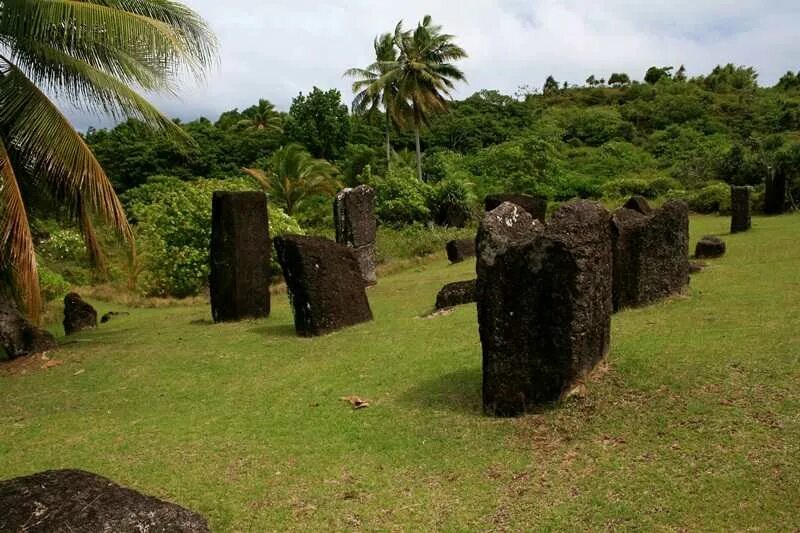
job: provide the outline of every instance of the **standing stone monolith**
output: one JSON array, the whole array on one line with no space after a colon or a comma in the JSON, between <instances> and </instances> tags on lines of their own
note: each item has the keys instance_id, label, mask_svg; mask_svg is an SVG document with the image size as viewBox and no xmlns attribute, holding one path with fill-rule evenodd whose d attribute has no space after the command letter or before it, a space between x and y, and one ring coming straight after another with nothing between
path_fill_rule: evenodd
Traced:
<instances>
[{"instance_id":1,"label":"standing stone monolith","mask_svg":"<svg viewBox=\"0 0 800 533\"><path fill-rule=\"evenodd\" d=\"M293 235L285 235L274 239L277 256L282 268L294 314L295 329L300 336L318 336L373 319L365 289L366 285L353 249L324 238Z\"/></svg>"},{"instance_id":2,"label":"standing stone monolith","mask_svg":"<svg viewBox=\"0 0 800 533\"><path fill-rule=\"evenodd\" d=\"M505 202L509 202L519 206L540 222L544 222L546 216L548 201L544 198L531 196L526 194L494 194L486 196L484 203L485 211L488 212L495 209Z\"/></svg>"},{"instance_id":3,"label":"standing stone monolith","mask_svg":"<svg viewBox=\"0 0 800 533\"><path fill-rule=\"evenodd\" d=\"M269 289L271 250L266 196L260 192L218 192L212 196L212 217L210 290L212 314L214 322L238 321L244 319L268 317L270 311L270 298Z\"/></svg>"},{"instance_id":4,"label":"standing stone monolith","mask_svg":"<svg viewBox=\"0 0 800 533\"><path fill-rule=\"evenodd\" d=\"M744 186L731 186L731 233L745 232L751 228L751 191L750 187Z\"/></svg>"},{"instance_id":5,"label":"standing stone monolith","mask_svg":"<svg viewBox=\"0 0 800 533\"><path fill-rule=\"evenodd\" d=\"M376 267L377 263L375 245L376 238L375 191L370 186L360 185L354 188L348 188L339 192L334 199L334 217L336 237L336 242L352 248L359 263L359 267L363 278L368 285L374 285L377 281Z\"/></svg>"},{"instance_id":6,"label":"standing stone monolith","mask_svg":"<svg viewBox=\"0 0 800 533\"><path fill-rule=\"evenodd\" d=\"M662 208L652 211L647 215L624 207L613 212L612 227L614 254L613 281L613 296L614 310L630 307L639 307L669 296L679 294L689 283L689 221L687 204L679 201L667 201Z\"/></svg>"},{"instance_id":7,"label":"standing stone monolith","mask_svg":"<svg viewBox=\"0 0 800 533\"><path fill-rule=\"evenodd\" d=\"M64 314L63 325L66 335L70 335L88 329L93 329L97 327L97 313L93 306L83 300L79 294L74 292L69 292L64 299Z\"/></svg>"},{"instance_id":8,"label":"standing stone monolith","mask_svg":"<svg viewBox=\"0 0 800 533\"><path fill-rule=\"evenodd\" d=\"M546 227L513 203L506 203L486 214L478 229L476 294L480 336L483 349L483 406L487 414L498 416L516 416L539 404L558 400L589 374L606 355L609 347L612 304L612 250L610 213L597 202L579 201L562 205Z\"/></svg>"},{"instance_id":9,"label":"standing stone monolith","mask_svg":"<svg viewBox=\"0 0 800 533\"><path fill-rule=\"evenodd\" d=\"M464 261L466 258L475 256L475 238L468 238L466 239L462 239L452 240L446 243L446 251L448 259L451 263L458 263Z\"/></svg>"},{"instance_id":10,"label":"standing stone monolith","mask_svg":"<svg viewBox=\"0 0 800 533\"><path fill-rule=\"evenodd\" d=\"M787 182L784 168L778 167L766 178L764 197L764 205L763 210L765 214L771 215L775 215L784 213L786 208Z\"/></svg>"}]
</instances>

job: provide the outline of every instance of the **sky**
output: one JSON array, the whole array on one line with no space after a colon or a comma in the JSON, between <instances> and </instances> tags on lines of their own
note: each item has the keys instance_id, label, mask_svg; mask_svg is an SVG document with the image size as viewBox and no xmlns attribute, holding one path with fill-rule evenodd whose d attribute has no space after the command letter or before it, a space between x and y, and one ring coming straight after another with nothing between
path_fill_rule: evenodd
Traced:
<instances>
[{"instance_id":1,"label":"sky","mask_svg":"<svg viewBox=\"0 0 800 533\"><path fill-rule=\"evenodd\" d=\"M148 95L167 116L190 120L203 116L215 120L224 110L249 107L264 97L281 110L288 110L292 98L317 86L323 89L338 88L347 104L353 99L349 81L341 76L347 68L367 66L372 60L372 39L378 34L392 30L399 20L412 27L427 13L468 52L469 58L459 64L469 80L454 95L460 99L483 89L496 89L511 95L521 86L541 87L548 74L562 82L581 83L591 74L606 79L611 72L626 72L634 79L641 79L649 65L685 65L690 76L708 72L717 64L731 63L756 67L761 85L773 85L786 70L800 70L800 0L404 0L400 3L382 0L183 0L207 20L220 42L220 60L202 83L186 79L176 96ZM108 119L67 111L78 129L109 125Z\"/></svg>"}]
</instances>

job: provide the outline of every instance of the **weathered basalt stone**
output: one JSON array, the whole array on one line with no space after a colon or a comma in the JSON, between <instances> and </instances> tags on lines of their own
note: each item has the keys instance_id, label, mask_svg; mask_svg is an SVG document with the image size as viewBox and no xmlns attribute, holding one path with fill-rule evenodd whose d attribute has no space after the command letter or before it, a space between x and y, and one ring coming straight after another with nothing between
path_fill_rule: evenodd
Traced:
<instances>
[{"instance_id":1,"label":"weathered basalt stone","mask_svg":"<svg viewBox=\"0 0 800 533\"><path fill-rule=\"evenodd\" d=\"M612 220L612 229L614 246L613 291L614 310L642 306L679 293L688 285L689 279L689 229L688 208L684 202L669 201L660 209L654 210L648 215L626 208L616 210Z\"/></svg>"},{"instance_id":2,"label":"weathered basalt stone","mask_svg":"<svg viewBox=\"0 0 800 533\"><path fill-rule=\"evenodd\" d=\"M437 310L475 302L475 288L476 280L469 280L467 281L460 281L447 284L441 289L437 295L435 306Z\"/></svg>"},{"instance_id":3,"label":"weathered basalt stone","mask_svg":"<svg viewBox=\"0 0 800 533\"><path fill-rule=\"evenodd\" d=\"M645 198L641 196L636 195L629 198L623 206L623 208L629 209L637 212L644 215L648 215L652 213L653 210Z\"/></svg>"},{"instance_id":4,"label":"weathered basalt stone","mask_svg":"<svg viewBox=\"0 0 800 533\"><path fill-rule=\"evenodd\" d=\"M58 345L50 333L37 327L26 319L17 309L14 305L0 298L0 346L11 359L28 355L56 349Z\"/></svg>"},{"instance_id":5,"label":"weathered basalt stone","mask_svg":"<svg viewBox=\"0 0 800 533\"><path fill-rule=\"evenodd\" d=\"M751 191L750 187L731 186L731 233L745 232L751 228Z\"/></svg>"},{"instance_id":6,"label":"weathered basalt stone","mask_svg":"<svg viewBox=\"0 0 800 533\"><path fill-rule=\"evenodd\" d=\"M777 167L771 176L767 177L765 184L764 199L764 205L763 210L765 214L772 215L776 215L784 213L786 209L787 189L787 181L785 171L782 167Z\"/></svg>"},{"instance_id":7,"label":"weathered basalt stone","mask_svg":"<svg viewBox=\"0 0 800 533\"><path fill-rule=\"evenodd\" d=\"M302 336L313 336L322 335L345 327L372 320L372 316L365 290L366 285L352 249L324 238L289 235L275 238L274 243L288 289L297 333Z\"/></svg>"},{"instance_id":8,"label":"weathered basalt stone","mask_svg":"<svg viewBox=\"0 0 800 533\"><path fill-rule=\"evenodd\" d=\"M609 346L612 303L612 253L610 213L597 202L580 201L562 205L546 227L512 203L505 203L485 216L479 228L477 240L477 271L476 294L480 335L483 349L483 404L486 414L498 416L516 416L539 404L558 400L588 374L606 356Z\"/></svg>"},{"instance_id":9,"label":"weathered basalt stone","mask_svg":"<svg viewBox=\"0 0 800 533\"><path fill-rule=\"evenodd\" d=\"M201 515L174 504L148 496L121 486L106 478L80 470L51 470L23 477L0 481L0 531L41 532L176 532L204 533L210 531L206 520Z\"/></svg>"},{"instance_id":10,"label":"weathered basalt stone","mask_svg":"<svg viewBox=\"0 0 800 533\"><path fill-rule=\"evenodd\" d=\"M260 192L218 192L212 196L212 230L210 255L211 265L209 281L212 317L215 322L222 322L265 317L270 314L270 298L269 289L271 250L266 196Z\"/></svg>"},{"instance_id":11,"label":"weathered basalt stone","mask_svg":"<svg viewBox=\"0 0 800 533\"><path fill-rule=\"evenodd\" d=\"M374 285L377 281L376 266L377 266L375 246L377 226L375 211L375 190L365 185L359 185L358 187L344 189L336 195L333 206L336 237L336 242L353 248L363 278L367 284Z\"/></svg>"},{"instance_id":12,"label":"weathered basalt stone","mask_svg":"<svg viewBox=\"0 0 800 533\"><path fill-rule=\"evenodd\" d=\"M471 238L467 239L461 239L449 241L446 245L446 251L448 259L451 263L459 263L470 257L474 257L476 253L475 248L475 240Z\"/></svg>"},{"instance_id":13,"label":"weathered basalt stone","mask_svg":"<svg viewBox=\"0 0 800 533\"><path fill-rule=\"evenodd\" d=\"M66 336L77 332L89 329L93 329L97 327L97 313L95 309L81 298L79 294L72 292L66 295L64 299L64 315L63 324Z\"/></svg>"},{"instance_id":14,"label":"weathered basalt stone","mask_svg":"<svg viewBox=\"0 0 800 533\"><path fill-rule=\"evenodd\" d=\"M706 259L722 257L726 252L726 243L721 238L714 236L705 236L697 242L695 250L695 258L700 259Z\"/></svg>"},{"instance_id":15,"label":"weathered basalt stone","mask_svg":"<svg viewBox=\"0 0 800 533\"><path fill-rule=\"evenodd\" d=\"M129 316L129 312L122 312L110 311L103 315L100 320L101 324L107 323L114 318L119 317Z\"/></svg>"},{"instance_id":16,"label":"weathered basalt stone","mask_svg":"<svg viewBox=\"0 0 800 533\"><path fill-rule=\"evenodd\" d=\"M485 211L489 212L495 209L505 202L510 202L516 204L526 211L533 217L541 222L545 221L548 203L546 199L523 194L494 194L486 197L484 201Z\"/></svg>"}]
</instances>

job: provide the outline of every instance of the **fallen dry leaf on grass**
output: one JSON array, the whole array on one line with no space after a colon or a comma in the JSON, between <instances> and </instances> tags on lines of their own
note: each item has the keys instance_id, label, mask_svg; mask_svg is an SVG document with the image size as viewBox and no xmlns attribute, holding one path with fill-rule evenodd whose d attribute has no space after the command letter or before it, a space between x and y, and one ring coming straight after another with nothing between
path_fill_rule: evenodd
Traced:
<instances>
[{"instance_id":1,"label":"fallen dry leaf on grass","mask_svg":"<svg viewBox=\"0 0 800 533\"><path fill-rule=\"evenodd\" d=\"M65 363L63 360L53 359L49 359L44 362L44 363L41 368L43 369L47 369L59 366Z\"/></svg>"},{"instance_id":2,"label":"fallen dry leaf on grass","mask_svg":"<svg viewBox=\"0 0 800 533\"><path fill-rule=\"evenodd\" d=\"M369 406L369 402L357 396L351 395L352 396L347 396L340 398L342 401L346 401L350 403L353 409L359 409L364 408Z\"/></svg>"}]
</instances>

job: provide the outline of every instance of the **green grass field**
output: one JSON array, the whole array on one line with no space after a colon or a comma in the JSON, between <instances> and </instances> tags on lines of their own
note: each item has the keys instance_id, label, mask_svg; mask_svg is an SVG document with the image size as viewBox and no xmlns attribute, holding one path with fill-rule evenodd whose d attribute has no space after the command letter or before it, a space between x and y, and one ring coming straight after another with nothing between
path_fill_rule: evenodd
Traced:
<instances>
[{"instance_id":1,"label":"green grass field","mask_svg":"<svg viewBox=\"0 0 800 533\"><path fill-rule=\"evenodd\" d=\"M687 296L614 316L609 372L590 384L586 395L517 419L491 419L480 413L481 353L474 306L464 306L445 316L425 318L442 283L473 277L474 263L449 266L441 259L386 277L369 294L376 321L317 339L296 339L286 296L273 297L273 314L268 320L214 326L208 306L138 309L91 332L64 339L60 367L14 375L0 374L0 479L52 468L82 468L203 513L218 532L299 529L510 530L794 530L800 527L800 287L800 215L775 218L755 218L752 232L727 237L729 254L693 278ZM693 217L693 241L704 233L727 233L727 217ZM355 394L370 401L370 407L355 411L339 398ZM99 313L122 308L96 301Z\"/></svg>"}]
</instances>

